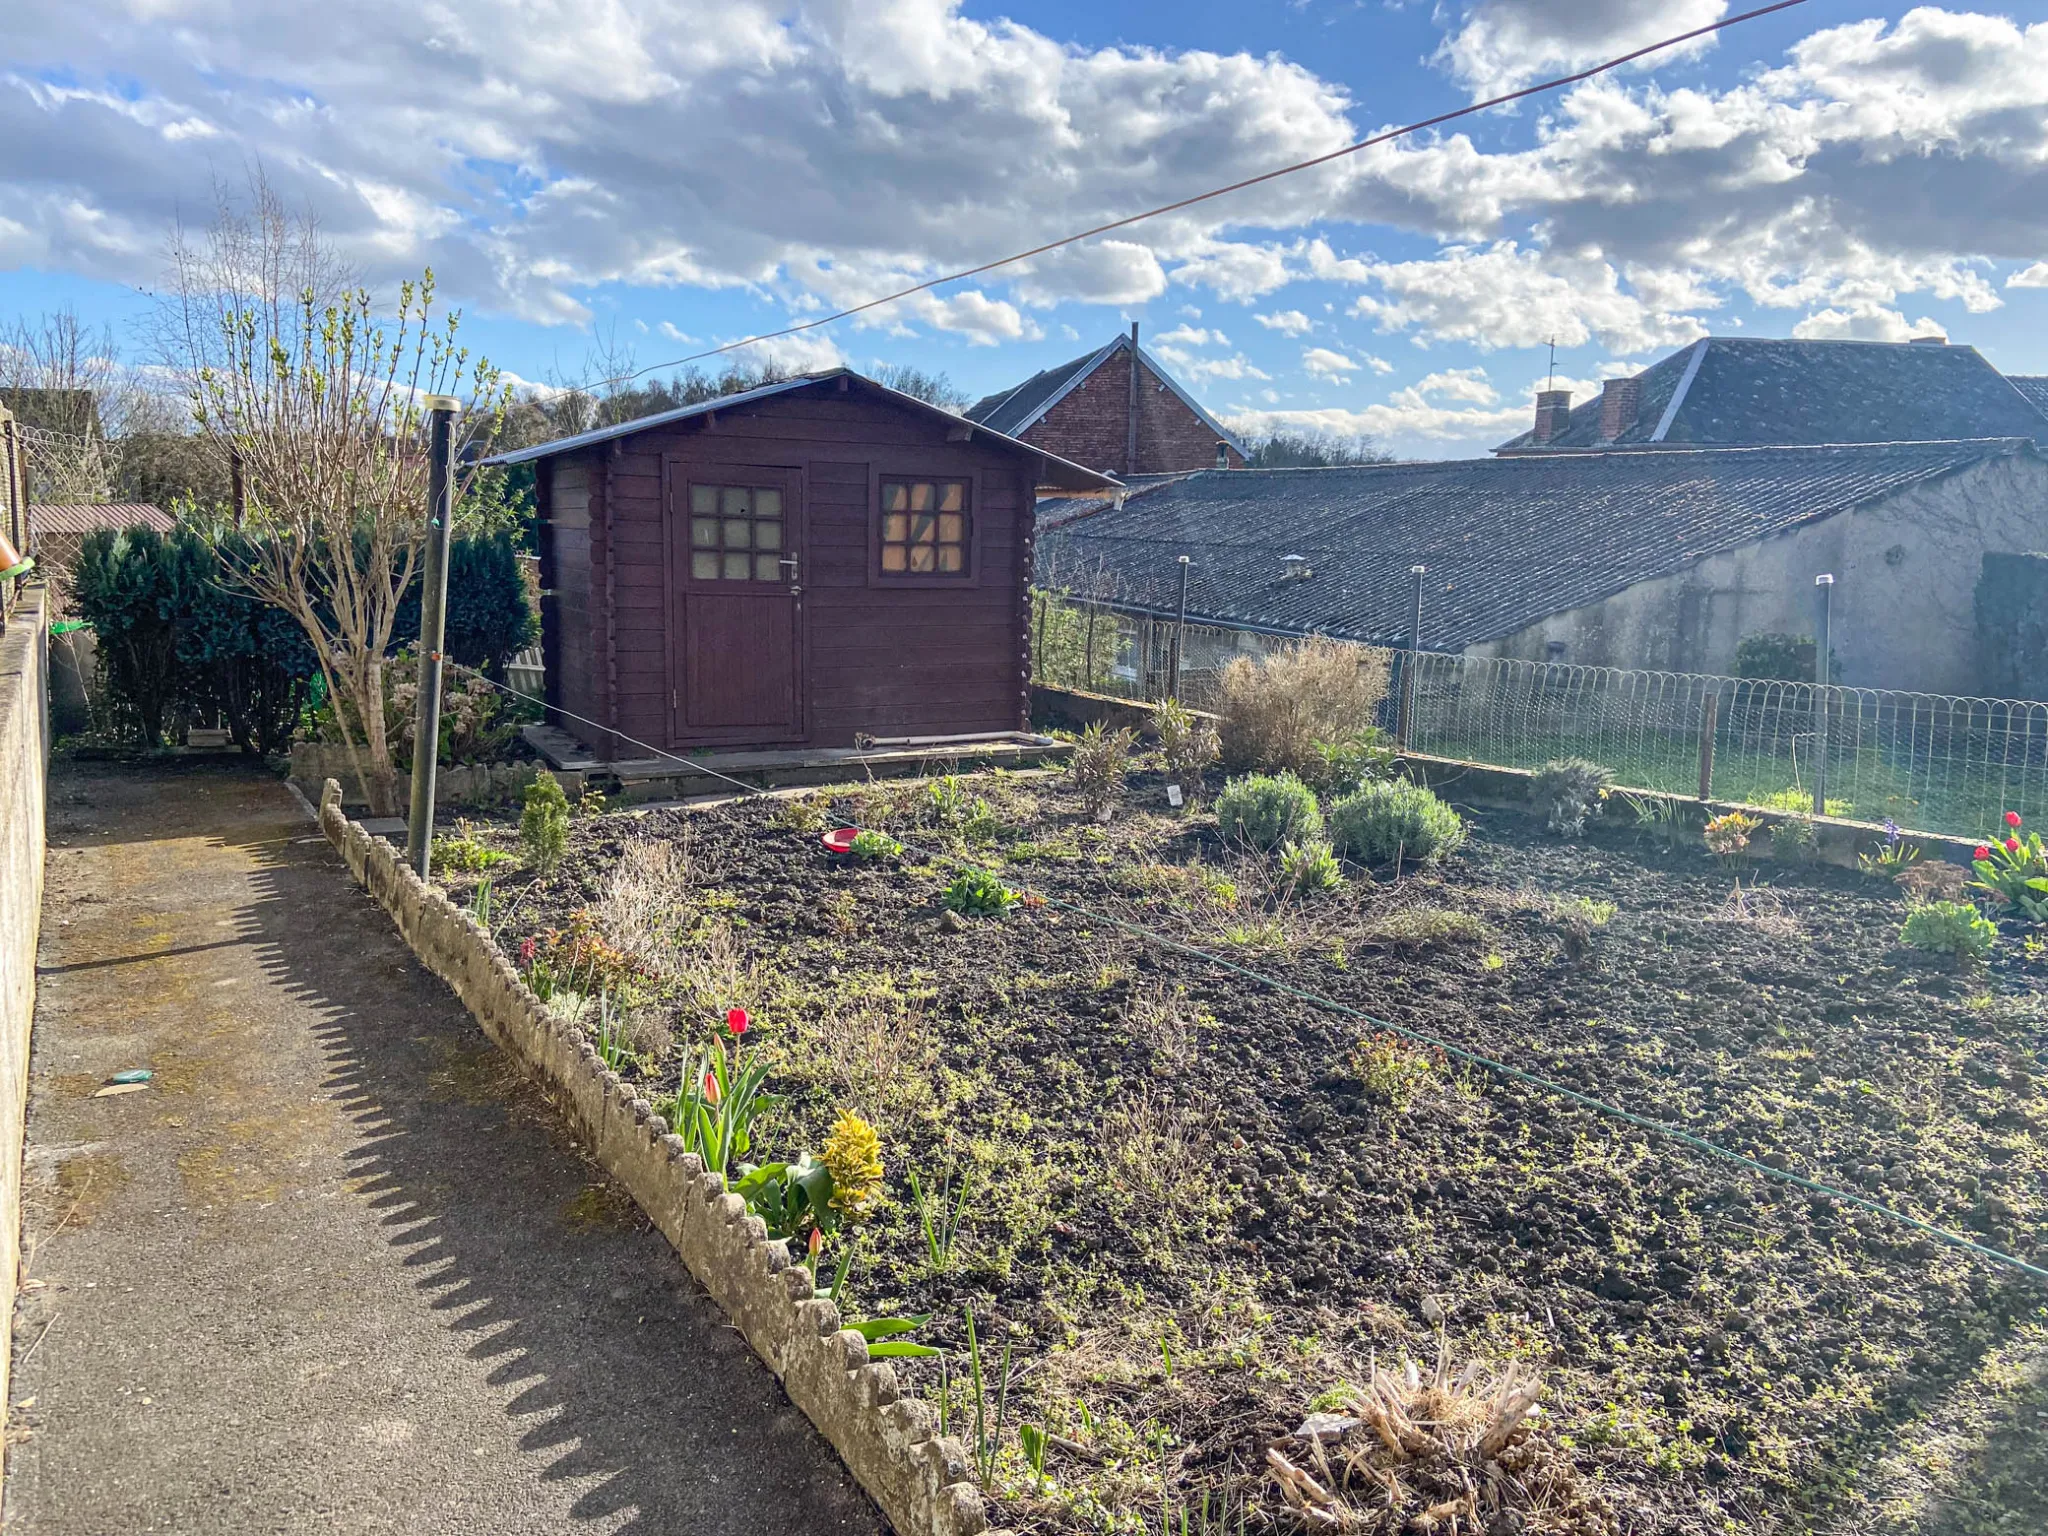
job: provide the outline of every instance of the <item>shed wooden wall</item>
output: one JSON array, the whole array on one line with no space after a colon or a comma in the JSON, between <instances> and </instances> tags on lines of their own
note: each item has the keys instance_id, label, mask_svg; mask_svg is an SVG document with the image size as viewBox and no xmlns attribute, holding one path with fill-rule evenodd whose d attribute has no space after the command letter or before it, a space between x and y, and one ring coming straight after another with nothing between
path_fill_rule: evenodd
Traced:
<instances>
[{"instance_id":1,"label":"shed wooden wall","mask_svg":"<svg viewBox=\"0 0 2048 1536\"><path fill-rule=\"evenodd\" d=\"M697 466L748 465L797 469L803 473L803 701L808 745L845 746L859 734L881 737L955 734L1020 729L1028 717L1028 585L1036 459L990 441L948 442L948 424L879 399L823 386L647 431L543 462L543 581L556 595L544 608L549 703L613 726L621 736L670 748L693 743L672 728L671 698L687 672L679 654L671 677L670 646L682 647L665 567L666 498ZM870 578L876 477L893 474L975 476L975 578L959 585L881 585ZM632 756L625 741L592 740L600 748ZM563 723L587 740L601 734L566 718Z\"/></svg>"}]
</instances>

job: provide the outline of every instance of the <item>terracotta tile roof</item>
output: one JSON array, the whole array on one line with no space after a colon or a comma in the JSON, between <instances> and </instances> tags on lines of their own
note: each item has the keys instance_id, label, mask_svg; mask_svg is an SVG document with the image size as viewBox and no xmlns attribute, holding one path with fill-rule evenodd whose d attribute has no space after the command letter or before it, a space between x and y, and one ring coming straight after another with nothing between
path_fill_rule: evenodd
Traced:
<instances>
[{"instance_id":1,"label":"terracotta tile roof","mask_svg":"<svg viewBox=\"0 0 2048 1536\"><path fill-rule=\"evenodd\" d=\"M1409 621L1414 564L1428 567L1422 645L1429 649L1459 650L1684 568L1705 556L1761 540L1991 458L2042 455L2026 438L1901 444L1741 449L1642 450L1313 469L1204 471L1186 475L1041 530L1036 544L1039 580L1058 585L1061 572L1100 572L1130 608L1171 613L1178 598L1179 555L1190 555L1190 616L1285 633L1319 632L1382 643L1404 634ZM1305 579L1287 577L1282 560L1302 555L1313 573Z\"/></svg>"},{"instance_id":2,"label":"terracotta tile roof","mask_svg":"<svg viewBox=\"0 0 2048 1536\"><path fill-rule=\"evenodd\" d=\"M1576 403L1564 430L1540 446L1525 432L1495 449L1502 454L1643 445L1743 446L1907 442L2025 436L2048 447L2048 413L1969 346L1710 336L1665 358L1638 375L1639 401L1633 421L1608 444L1601 439L1601 396Z\"/></svg>"},{"instance_id":3,"label":"terracotta tile roof","mask_svg":"<svg viewBox=\"0 0 2048 1536\"><path fill-rule=\"evenodd\" d=\"M152 504L104 503L32 503L30 507L31 522L38 535L57 534L82 534L99 529L120 529L144 523L162 533L169 533L176 524L173 516Z\"/></svg>"}]
</instances>

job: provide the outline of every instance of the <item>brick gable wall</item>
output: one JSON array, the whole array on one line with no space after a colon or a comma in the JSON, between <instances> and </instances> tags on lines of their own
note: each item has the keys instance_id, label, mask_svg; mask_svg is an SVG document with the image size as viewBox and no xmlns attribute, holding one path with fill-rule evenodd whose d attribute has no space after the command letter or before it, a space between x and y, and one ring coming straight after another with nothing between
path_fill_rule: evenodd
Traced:
<instances>
[{"instance_id":1,"label":"brick gable wall","mask_svg":"<svg viewBox=\"0 0 2048 1536\"><path fill-rule=\"evenodd\" d=\"M1216 434L1150 370L1140 367L1138 464L1126 466L1131 353L1122 348L1021 435L1023 441L1088 467L1112 473L1157 473L1215 467ZM1227 449L1230 467L1241 468L1244 461L1235 449Z\"/></svg>"}]
</instances>

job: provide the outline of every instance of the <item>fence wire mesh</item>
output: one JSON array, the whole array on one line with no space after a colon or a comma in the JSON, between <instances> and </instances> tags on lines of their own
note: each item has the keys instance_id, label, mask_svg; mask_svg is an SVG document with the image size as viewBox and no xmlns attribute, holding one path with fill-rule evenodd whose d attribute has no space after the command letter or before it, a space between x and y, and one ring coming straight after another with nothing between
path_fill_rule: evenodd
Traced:
<instances>
[{"instance_id":1,"label":"fence wire mesh","mask_svg":"<svg viewBox=\"0 0 2048 1536\"><path fill-rule=\"evenodd\" d=\"M1407 746L1418 752L1505 767L1534 768L1565 755L1589 758L1613 769L1622 785L1810 813L1821 780L1828 814L1870 821L1894 820L1906 830L1970 837L1990 834L2006 810L2048 819L2048 702L1968 697L1437 654L1386 653L1397 680L1375 724L1393 731L1404 691L1409 699ZM1034 680L1140 700L1156 700L1172 689L1175 622L1040 594L1034 614ZM1180 642L1179 697L1198 708L1216 703L1221 670L1236 656L1259 657L1289 640L1250 631L1189 623Z\"/></svg>"}]
</instances>

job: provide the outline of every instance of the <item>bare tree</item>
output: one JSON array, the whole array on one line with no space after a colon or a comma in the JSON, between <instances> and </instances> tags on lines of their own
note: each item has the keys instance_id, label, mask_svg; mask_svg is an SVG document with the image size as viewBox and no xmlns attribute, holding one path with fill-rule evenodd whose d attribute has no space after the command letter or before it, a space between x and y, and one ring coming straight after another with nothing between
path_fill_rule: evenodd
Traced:
<instances>
[{"instance_id":1,"label":"bare tree","mask_svg":"<svg viewBox=\"0 0 2048 1536\"><path fill-rule=\"evenodd\" d=\"M337 725L364 794L377 815L396 808L396 779L386 718L385 672L398 608L424 553L428 443L424 396L469 393L472 403L460 429L477 446L497 432L505 400L495 369L456 343L459 314L435 316L433 273L401 286L395 309L384 313L345 273L310 217L294 214L258 178L244 208L223 196L211 226L196 239L178 238L157 339L165 361L187 389L201 434L219 458L238 453L243 467L247 538L221 545L248 590L296 618L316 652Z\"/></svg>"}]
</instances>

